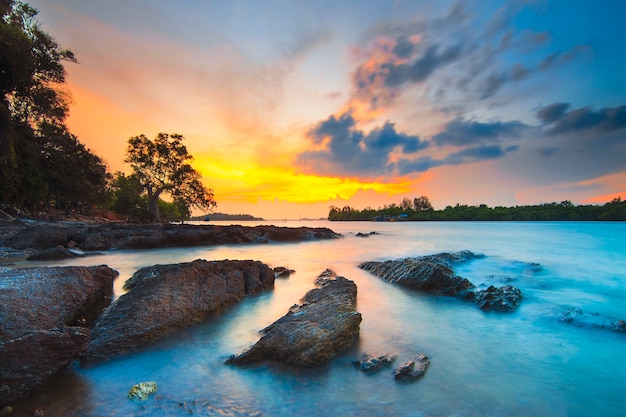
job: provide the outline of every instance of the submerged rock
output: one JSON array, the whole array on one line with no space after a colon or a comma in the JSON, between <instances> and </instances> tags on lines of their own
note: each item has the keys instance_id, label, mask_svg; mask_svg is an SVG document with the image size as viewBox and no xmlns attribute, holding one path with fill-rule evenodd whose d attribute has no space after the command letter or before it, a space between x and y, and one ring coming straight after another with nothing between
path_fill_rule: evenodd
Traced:
<instances>
[{"instance_id":1,"label":"submerged rock","mask_svg":"<svg viewBox=\"0 0 626 417\"><path fill-rule=\"evenodd\" d=\"M276 278L289 278L290 275L296 272L297 271L284 267L276 267L273 269Z\"/></svg>"},{"instance_id":2,"label":"submerged rock","mask_svg":"<svg viewBox=\"0 0 626 417\"><path fill-rule=\"evenodd\" d=\"M332 270L326 270L316 280L316 288L306 293L300 305L293 305L287 314L263 330L264 336L248 350L240 355L229 358L227 364L245 364L263 360L273 360L300 367L312 367L326 363L357 341L360 328L361 314L355 311L357 288L355 283L343 277L338 277Z\"/></svg>"},{"instance_id":3,"label":"submerged rock","mask_svg":"<svg viewBox=\"0 0 626 417\"><path fill-rule=\"evenodd\" d=\"M626 321L619 319L612 319L596 314L590 314L584 313L582 309L578 308L572 308L564 313L559 320L565 323L584 328L593 328L613 331L622 333L626 333Z\"/></svg>"},{"instance_id":4,"label":"submerged rock","mask_svg":"<svg viewBox=\"0 0 626 417\"><path fill-rule=\"evenodd\" d=\"M361 360L352 362L356 367L363 372L371 374L379 371L392 365L396 357L386 355L378 356L378 357L366 355Z\"/></svg>"},{"instance_id":5,"label":"submerged rock","mask_svg":"<svg viewBox=\"0 0 626 417\"><path fill-rule=\"evenodd\" d=\"M427 370L430 365L430 359L424 354L420 354L415 357L415 359L407 362L394 370L394 379L402 381L411 382L423 377Z\"/></svg>"},{"instance_id":6,"label":"submerged rock","mask_svg":"<svg viewBox=\"0 0 626 417\"><path fill-rule=\"evenodd\" d=\"M128 353L182 329L201 322L241 301L246 295L255 294L274 287L274 271L268 266L258 261L245 261L233 260L215 261L197 260L192 262L148 267L140 269L126 282L125 288L129 291L117 299L98 319L92 331L92 337L87 351L82 358L83 363L93 363Z\"/></svg>"},{"instance_id":7,"label":"submerged rock","mask_svg":"<svg viewBox=\"0 0 626 417\"><path fill-rule=\"evenodd\" d=\"M452 265L483 257L468 251L463 251L455 253L444 253L420 257L391 260L380 262L371 261L362 263L359 267L389 282L431 294L456 297L467 300L474 300L481 309L487 311L492 310L506 312L514 311L520 304L522 297L521 290L509 285L500 288L490 287L485 290L480 291L468 280L455 274Z\"/></svg>"},{"instance_id":8,"label":"submerged rock","mask_svg":"<svg viewBox=\"0 0 626 417\"><path fill-rule=\"evenodd\" d=\"M146 382L142 382L132 386L128 393L128 398L134 400L144 400L157 391L157 383L153 381Z\"/></svg>"}]
</instances>

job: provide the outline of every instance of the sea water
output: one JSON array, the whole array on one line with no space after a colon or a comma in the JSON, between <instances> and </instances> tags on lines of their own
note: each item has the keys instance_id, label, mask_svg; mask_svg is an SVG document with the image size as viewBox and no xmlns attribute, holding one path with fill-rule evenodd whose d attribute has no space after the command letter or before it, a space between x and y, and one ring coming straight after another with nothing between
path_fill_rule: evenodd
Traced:
<instances>
[{"instance_id":1,"label":"sea water","mask_svg":"<svg viewBox=\"0 0 626 417\"><path fill-rule=\"evenodd\" d=\"M123 293L123 282L143 266L196 260L251 259L296 270L288 279L277 279L273 290L251 297L220 315L125 357L86 368L77 365L17 411L22 413L42 408L46 416L129 416L187 415L266 416L552 416L626 416L626 335L604 329L577 327L559 320L571 307L608 319L626 319L626 223L556 222L422 222L385 223L316 221L279 223L278 226L325 226L343 235L342 239L286 244L236 245L132 251L118 250L91 257L53 263L64 265L108 265L121 273L115 284L116 297ZM241 367L223 365L229 355L241 353L259 338L259 330L281 317L314 285L315 277L328 268L358 284L357 308L363 319L358 344L326 366L315 369L297 369L270 363ZM522 289L524 299L516 313L483 312L470 302L424 294L390 284L358 268L360 262L392 259L466 250L486 256L457 266L455 272L480 287L510 284ZM424 377L413 383L396 383L390 368L370 376L357 370L352 363L363 355L394 355L398 366L422 352L430 357L431 365ZM129 387L144 380L158 383L158 394L142 402L127 400ZM357 233L378 232L362 238Z\"/></svg>"}]
</instances>

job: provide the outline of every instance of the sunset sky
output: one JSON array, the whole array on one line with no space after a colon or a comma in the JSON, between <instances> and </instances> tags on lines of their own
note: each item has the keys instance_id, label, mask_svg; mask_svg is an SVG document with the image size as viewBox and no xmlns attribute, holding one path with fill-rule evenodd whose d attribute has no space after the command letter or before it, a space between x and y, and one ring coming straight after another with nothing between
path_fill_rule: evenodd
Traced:
<instances>
[{"instance_id":1,"label":"sunset sky","mask_svg":"<svg viewBox=\"0 0 626 417\"><path fill-rule=\"evenodd\" d=\"M77 55L79 64L67 63L67 84L73 100L68 124L72 132L107 163L110 171L130 171L123 161L128 138L142 133L152 138L159 132L182 134L207 187L213 188L220 213L246 213L270 219L327 216L329 205L376 208L409 197L428 196L437 210L455 204L518 205L570 200L576 203L604 203L626 192L626 0L499 1L365 0L344 1L248 0L227 1L83 0L30 0L45 31Z\"/></svg>"}]
</instances>

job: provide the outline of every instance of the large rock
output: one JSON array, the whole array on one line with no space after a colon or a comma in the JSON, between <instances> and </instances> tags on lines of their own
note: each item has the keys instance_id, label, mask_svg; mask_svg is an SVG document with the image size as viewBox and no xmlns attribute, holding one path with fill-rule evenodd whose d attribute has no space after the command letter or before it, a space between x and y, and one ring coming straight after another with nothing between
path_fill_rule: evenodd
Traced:
<instances>
[{"instance_id":1,"label":"large rock","mask_svg":"<svg viewBox=\"0 0 626 417\"><path fill-rule=\"evenodd\" d=\"M0 343L0 355L2 362L0 369L0 407L14 401L27 396L35 390L42 387L55 376L62 371L86 349L89 336L89 330L81 327L62 327L57 329L29 331L16 338Z\"/></svg>"},{"instance_id":2,"label":"large rock","mask_svg":"<svg viewBox=\"0 0 626 417\"><path fill-rule=\"evenodd\" d=\"M380 262L373 261L361 263L359 267L389 282L431 294L456 297L467 300L473 300L483 311L491 311L512 312L518 307L522 299L521 291L517 288L509 285L499 288L491 286L484 290L479 290L468 280L455 274L453 268L455 264L482 257L469 251L462 251L455 253L444 253L420 257L399 259Z\"/></svg>"},{"instance_id":3,"label":"large rock","mask_svg":"<svg viewBox=\"0 0 626 417\"><path fill-rule=\"evenodd\" d=\"M134 351L165 336L202 321L241 301L246 295L259 293L274 286L274 272L269 266L257 261L238 261L234 260L216 261L197 260L187 263L153 266L140 269L126 282L125 287L129 291L117 299L100 317L92 330L92 337L87 351L82 358L83 363L94 363Z\"/></svg>"},{"instance_id":4,"label":"large rock","mask_svg":"<svg viewBox=\"0 0 626 417\"><path fill-rule=\"evenodd\" d=\"M26 396L34 390L41 387L64 369L86 349L89 336L89 329L69 326L88 326L110 302L114 279L119 273L105 266L89 267L69 267L10 269L2 270L0 276L0 406Z\"/></svg>"},{"instance_id":5,"label":"large rock","mask_svg":"<svg viewBox=\"0 0 626 417\"><path fill-rule=\"evenodd\" d=\"M27 223L13 222L6 233L0 233L0 246L16 249L34 249L43 250L61 246L69 247L69 243L84 251L94 251L112 249L141 249L163 247L197 246L208 245L281 242L292 242L336 238L342 236L326 228L261 226L251 227L234 225L228 226L176 224L148 224L59 222L33 222Z\"/></svg>"},{"instance_id":6,"label":"large rock","mask_svg":"<svg viewBox=\"0 0 626 417\"><path fill-rule=\"evenodd\" d=\"M104 307L109 304L113 289L113 280L118 276L117 272L106 265L88 267L63 267L8 269L0 273L0 341L5 341L20 336L24 333L33 330L46 330L62 326L87 325L95 319Z\"/></svg>"},{"instance_id":7,"label":"large rock","mask_svg":"<svg viewBox=\"0 0 626 417\"><path fill-rule=\"evenodd\" d=\"M342 277L337 277L333 271L327 270L317 278L316 288L308 292L302 300L302 305L293 305L287 314L263 330L264 335L250 349L238 356L233 356L226 362L233 364L245 364L267 359L279 361L289 365L311 367L327 363L338 354L353 345L358 339L362 316L355 310L356 302L357 288L354 282Z\"/></svg>"}]
</instances>

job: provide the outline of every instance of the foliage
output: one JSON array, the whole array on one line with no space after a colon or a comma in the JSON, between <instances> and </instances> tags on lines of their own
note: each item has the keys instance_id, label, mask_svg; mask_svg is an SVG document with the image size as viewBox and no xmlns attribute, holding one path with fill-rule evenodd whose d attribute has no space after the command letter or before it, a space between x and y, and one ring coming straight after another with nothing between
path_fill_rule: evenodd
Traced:
<instances>
[{"instance_id":1,"label":"foliage","mask_svg":"<svg viewBox=\"0 0 626 417\"><path fill-rule=\"evenodd\" d=\"M12 0L0 0L0 125L0 202L19 207L39 210L53 207L61 209L84 211L101 202L104 194L107 173L103 162L80 143L74 135L70 134L65 125L68 110L69 96L60 88L65 79L66 73L62 61L77 62L71 51L60 48L53 38L42 30L36 19L37 11L25 3Z\"/></svg>"},{"instance_id":2,"label":"foliage","mask_svg":"<svg viewBox=\"0 0 626 417\"><path fill-rule=\"evenodd\" d=\"M394 204L375 210L368 208L359 210L346 206L341 209L335 206L330 207L328 219L339 221L368 221L372 220L385 221L422 221L426 220L439 221L610 221L626 221L626 202L619 197L601 206L597 205L576 205L567 200L560 203L549 203L538 205L531 205L508 207L499 206L491 208L484 204L477 206L460 205L448 206L442 210L434 210L427 197L423 196L413 202L420 200L420 204L414 204L414 208L406 208L404 203L400 207Z\"/></svg>"},{"instance_id":3,"label":"foliage","mask_svg":"<svg viewBox=\"0 0 626 417\"><path fill-rule=\"evenodd\" d=\"M126 162L130 163L133 170L133 174L139 182L148 202L148 209L152 216L152 220L158 222L165 220L162 215L159 205L159 199L162 194L170 194L181 216L188 212L190 207L196 207L207 210L212 209L216 204L212 190L205 188L201 181L201 175L188 163L193 159L183 144L184 137L179 134L171 134L159 133L153 141L142 135L131 137L128 142Z\"/></svg>"}]
</instances>

